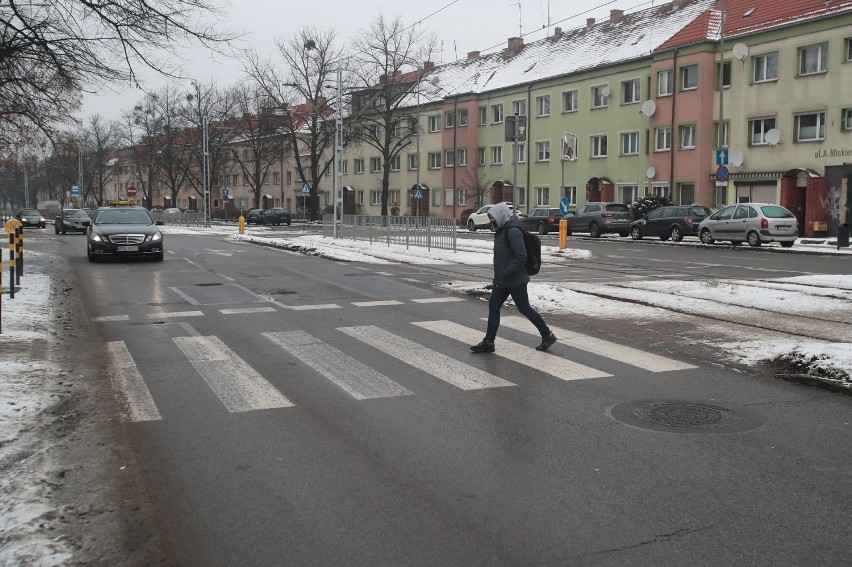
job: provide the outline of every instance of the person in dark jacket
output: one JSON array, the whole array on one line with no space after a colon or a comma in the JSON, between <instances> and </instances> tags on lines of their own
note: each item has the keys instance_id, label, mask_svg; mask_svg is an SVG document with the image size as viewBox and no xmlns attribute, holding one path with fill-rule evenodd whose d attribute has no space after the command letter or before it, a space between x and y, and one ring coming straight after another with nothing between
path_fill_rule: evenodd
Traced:
<instances>
[{"instance_id":1,"label":"person in dark jacket","mask_svg":"<svg viewBox=\"0 0 852 567\"><path fill-rule=\"evenodd\" d=\"M494 237L493 262L494 274L490 299L487 328L485 338L479 343L469 348L476 353L490 353L495 351L495 340L500 321L500 311L507 298L511 296L519 312L528 318L535 326L543 338L536 350L545 351L553 345L557 339L538 312L529 303L527 288L530 278L526 271L526 249L523 238L521 221L505 203L500 203L487 210L492 226L496 229Z\"/></svg>"}]
</instances>

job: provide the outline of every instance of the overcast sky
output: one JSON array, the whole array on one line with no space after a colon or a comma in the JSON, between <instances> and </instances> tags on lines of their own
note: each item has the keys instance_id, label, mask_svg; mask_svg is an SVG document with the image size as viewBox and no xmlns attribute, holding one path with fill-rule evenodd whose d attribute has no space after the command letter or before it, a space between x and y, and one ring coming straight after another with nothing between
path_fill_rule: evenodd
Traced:
<instances>
[{"instance_id":1,"label":"overcast sky","mask_svg":"<svg viewBox=\"0 0 852 567\"><path fill-rule=\"evenodd\" d=\"M439 56L435 58L435 63L447 63L466 56L469 51L493 51L496 46L505 46L507 39L522 33L528 43L542 38L557 25L566 30L584 25L587 17L596 17L598 21L608 17L610 9L617 8L629 12L661 4L667 0L561 0L439 0L435 2L364 0L315 0L307 2L293 2L278 0L230 0L230 5L224 8L227 16L220 21L220 28L245 34L243 47L250 45L262 55L272 55L275 51L274 42L276 38L289 39L306 26L333 30L345 46L381 12L390 20L400 15L406 23L422 22L421 27L437 35ZM189 88L189 77L207 81L215 78L221 87L235 83L242 78L241 66L236 59L207 53L200 50L186 51L184 70ZM108 119L117 119L144 97L144 93L136 88L115 93L104 90L100 96L86 96L82 116L86 118L97 113ZM157 89L167 82L151 73L143 77L149 88Z\"/></svg>"}]
</instances>

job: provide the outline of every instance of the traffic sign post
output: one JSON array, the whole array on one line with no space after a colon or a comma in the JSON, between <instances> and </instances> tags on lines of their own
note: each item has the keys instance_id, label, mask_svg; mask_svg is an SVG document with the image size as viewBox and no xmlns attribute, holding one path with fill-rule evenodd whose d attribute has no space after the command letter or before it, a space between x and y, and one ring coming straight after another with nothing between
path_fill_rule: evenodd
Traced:
<instances>
[{"instance_id":1,"label":"traffic sign post","mask_svg":"<svg viewBox=\"0 0 852 567\"><path fill-rule=\"evenodd\" d=\"M302 181L301 194L303 198L302 212L303 222L303 229L305 224L306 218L306 198L310 195L311 189L311 185L304 181Z\"/></svg>"},{"instance_id":2,"label":"traffic sign post","mask_svg":"<svg viewBox=\"0 0 852 567\"><path fill-rule=\"evenodd\" d=\"M716 181L727 181L729 178L729 172L728 168L724 165L719 165L716 171Z\"/></svg>"},{"instance_id":3,"label":"traffic sign post","mask_svg":"<svg viewBox=\"0 0 852 567\"><path fill-rule=\"evenodd\" d=\"M729 153L728 149L716 149L715 152L716 160L716 164L721 166L728 165L729 161Z\"/></svg>"}]
</instances>

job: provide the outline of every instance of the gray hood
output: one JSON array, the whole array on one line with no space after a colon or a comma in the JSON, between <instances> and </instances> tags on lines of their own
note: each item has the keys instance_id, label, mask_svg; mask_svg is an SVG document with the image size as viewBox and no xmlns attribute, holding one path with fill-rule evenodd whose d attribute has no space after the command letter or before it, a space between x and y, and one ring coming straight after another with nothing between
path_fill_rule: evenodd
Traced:
<instances>
[{"instance_id":1,"label":"gray hood","mask_svg":"<svg viewBox=\"0 0 852 567\"><path fill-rule=\"evenodd\" d=\"M506 203L501 202L488 209L488 213L495 221L497 230L504 226L513 215L513 213Z\"/></svg>"}]
</instances>

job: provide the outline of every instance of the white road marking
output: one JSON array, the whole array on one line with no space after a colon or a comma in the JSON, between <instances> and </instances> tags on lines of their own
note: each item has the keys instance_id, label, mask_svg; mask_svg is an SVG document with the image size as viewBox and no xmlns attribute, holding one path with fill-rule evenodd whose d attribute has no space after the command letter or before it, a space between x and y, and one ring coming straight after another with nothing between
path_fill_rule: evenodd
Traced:
<instances>
[{"instance_id":1,"label":"white road marking","mask_svg":"<svg viewBox=\"0 0 852 567\"><path fill-rule=\"evenodd\" d=\"M111 360L111 368L110 377L113 387L126 414L128 420L132 422L157 421L163 420L145 383L132 357L123 341L114 341L106 344L108 354Z\"/></svg>"},{"instance_id":2,"label":"white road marking","mask_svg":"<svg viewBox=\"0 0 852 567\"><path fill-rule=\"evenodd\" d=\"M399 301L393 300L388 300L384 301L373 301L357 302L353 302L352 305L359 307L389 306L392 305L402 305L403 303Z\"/></svg>"},{"instance_id":3,"label":"white road marking","mask_svg":"<svg viewBox=\"0 0 852 567\"><path fill-rule=\"evenodd\" d=\"M298 311L309 310L332 309L337 309L341 306L334 304L324 304L302 305L287 305L278 303L279 305L285 308Z\"/></svg>"},{"instance_id":4,"label":"white road marking","mask_svg":"<svg viewBox=\"0 0 852 567\"><path fill-rule=\"evenodd\" d=\"M510 386L514 384L485 372L478 368L456 360L436 351L374 326L340 327L338 330L404 362L424 372L463 390L468 390Z\"/></svg>"},{"instance_id":5,"label":"white road marking","mask_svg":"<svg viewBox=\"0 0 852 567\"><path fill-rule=\"evenodd\" d=\"M410 395L412 392L380 373L324 342L303 331L261 333L265 337L312 368L356 399L368 399Z\"/></svg>"},{"instance_id":6,"label":"white road marking","mask_svg":"<svg viewBox=\"0 0 852 567\"><path fill-rule=\"evenodd\" d=\"M250 307L248 308L243 308L221 309L219 310L223 315L238 314L267 313L268 312L277 312L276 308L270 307Z\"/></svg>"},{"instance_id":7,"label":"white road marking","mask_svg":"<svg viewBox=\"0 0 852 567\"><path fill-rule=\"evenodd\" d=\"M110 322L125 321L129 321L130 319L129 315L114 315L110 316L103 316L93 317L91 321L98 322Z\"/></svg>"},{"instance_id":8,"label":"white road marking","mask_svg":"<svg viewBox=\"0 0 852 567\"><path fill-rule=\"evenodd\" d=\"M696 368L696 366L686 363L594 337L589 336L567 329L556 327L550 327L559 340L568 346L587 351L594 354L653 372L662 372L676 370L683 370ZM538 335L537 329L525 318L517 316L501 317L501 325L532 334Z\"/></svg>"},{"instance_id":9,"label":"white road marking","mask_svg":"<svg viewBox=\"0 0 852 567\"><path fill-rule=\"evenodd\" d=\"M460 297L436 297L434 298L412 299L413 302L424 304L431 303L456 302L464 301L467 299Z\"/></svg>"},{"instance_id":10,"label":"white road marking","mask_svg":"<svg viewBox=\"0 0 852 567\"><path fill-rule=\"evenodd\" d=\"M379 271L373 273L375 273L375 275L388 276L392 276L395 274L391 273Z\"/></svg>"},{"instance_id":11,"label":"white road marking","mask_svg":"<svg viewBox=\"0 0 852 567\"><path fill-rule=\"evenodd\" d=\"M236 279L232 277L221 274L219 274L220 278L221 276L222 278L232 282L236 282Z\"/></svg>"},{"instance_id":12,"label":"white road marking","mask_svg":"<svg viewBox=\"0 0 852 567\"><path fill-rule=\"evenodd\" d=\"M294 405L290 401L218 338L214 336L194 336L192 337L173 337L175 342L205 381L231 413L256 410L289 407Z\"/></svg>"},{"instance_id":13,"label":"white road marking","mask_svg":"<svg viewBox=\"0 0 852 567\"><path fill-rule=\"evenodd\" d=\"M202 316L204 315L202 311L181 311L177 312L164 312L147 314L149 318L172 318L193 317Z\"/></svg>"},{"instance_id":14,"label":"white road marking","mask_svg":"<svg viewBox=\"0 0 852 567\"><path fill-rule=\"evenodd\" d=\"M540 352L531 347L499 339L495 354L521 364L563 380L570 380L609 377L611 374L577 363L572 362L548 352ZM465 343L469 344L482 336L483 331L470 328L446 320L413 322L417 326ZM490 356L486 354L477 356Z\"/></svg>"},{"instance_id":15,"label":"white road marking","mask_svg":"<svg viewBox=\"0 0 852 567\"><path fill-rule=\"evenodd\" d=\"M420 279L403 277L404 278L399 278L403 281L416 283L420 283L421 281Z\"/></svg>"},{"instance_id":16,"label":"white road marking","mask_svg":"<svg viewBox=\"0 0 852 567\"><path fill-rule=\"evenodd\" d=\"M205 249L206 251L211 253L217 255L228 257L230 257L234 254L234 250L223 250Z\"/></svg>"}]
</instances>

